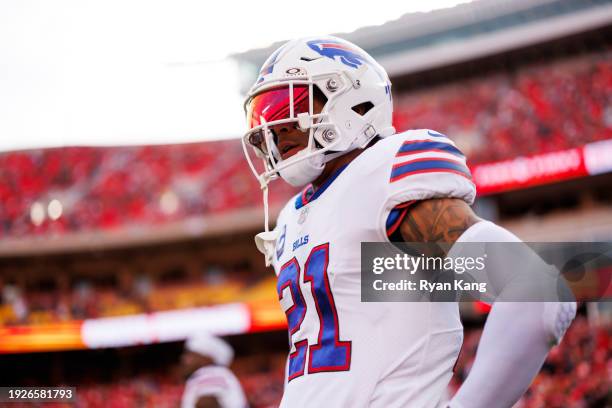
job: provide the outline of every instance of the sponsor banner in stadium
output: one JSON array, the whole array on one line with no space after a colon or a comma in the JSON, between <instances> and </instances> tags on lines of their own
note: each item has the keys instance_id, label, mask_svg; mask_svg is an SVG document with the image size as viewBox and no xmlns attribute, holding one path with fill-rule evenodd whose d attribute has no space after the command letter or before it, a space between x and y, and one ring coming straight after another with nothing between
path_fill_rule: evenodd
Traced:
<instances>
[{"instance_id":1,"label":"sponsor banner in stadium","mask_svg":"<svg viewBox=\"0 0 612 408\"><path fill-rule=\"evenodd\" d=\"M188 336L203 331L207 331L216 335L230 335L286 328L285 316L276 301L268 302L261 301L251 304L239 303L126 316L94 319L56 324L51 324L11 327L0 327L0 354L84 349L89 348L120 347L150 344L185 340Z\"/></svg>"},{"instance_id":2,"label":"sponsor banner in stadium","mask_svg":"<svg viewBox=\"0 0 612 408\"><path fill-rule=\"evenodd\" d=\"M0 327L0 353L19 353L45 351L53 351L83 349L87 347L82 341L81 330L82 321L29 326L11 327Z\"/></svg>"},{"instance_id":3,"label":"sponsor banner in stadium","mask_svg":"<svg viewBox=\"0 0 612 408\"><path fill-rule=\"evenodd\" d=\"M586 169L589 175L594 175L612 172L612 140L605 140L607 141L596 142L588 144L584 147L584 160Z\"/></svg>"},{"instance_id":4,"label":"sponsor banner in stadium","mask_svg":"<svg viewBox=\"0 0 612 408\"><path fill-rule=\"evenodd\" d=\"M600 174L612 171L612 139L588 144L582 147L547 153L514 158L509 160L473 166L471 170L479 194L484 195L572 179L592 175Z\"/></svg>"},{"instance_id":5,"label":"sponsor banner in stadium","mask_svg":"<svg viewBox=\"0 0 612 408\"><path fill-rule=\"evenodd\" d=\"M115 347L177 341L183 340L189 336L201 331L205 331L220 335L238 334L248 332L250 325L249 309L244 304L228 304L209 307L184 309L146 314L85 320L82 329L83 342L90 348Z\"/></svg>"}]
</instances>

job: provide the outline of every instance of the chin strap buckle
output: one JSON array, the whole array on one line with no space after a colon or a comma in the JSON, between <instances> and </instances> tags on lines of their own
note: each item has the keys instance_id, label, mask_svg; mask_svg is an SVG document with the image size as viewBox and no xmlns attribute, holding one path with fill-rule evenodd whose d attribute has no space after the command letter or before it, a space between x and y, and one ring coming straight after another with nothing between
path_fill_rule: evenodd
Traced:
<instances>
[{"instance_id":1,"label":"chin strap buckle","mask_svg":"<svg viewBox=\"0 0 612 408\"><path fill-rule=\"evenodd\" d=\"M278 233L277 229L272 231L265 231L260 233L255 236L255 243L257 248L260 252L264 254L266 266L271 266L272 262L275 251L277 238L278 238Z\"/></svg>"}]
</instances>

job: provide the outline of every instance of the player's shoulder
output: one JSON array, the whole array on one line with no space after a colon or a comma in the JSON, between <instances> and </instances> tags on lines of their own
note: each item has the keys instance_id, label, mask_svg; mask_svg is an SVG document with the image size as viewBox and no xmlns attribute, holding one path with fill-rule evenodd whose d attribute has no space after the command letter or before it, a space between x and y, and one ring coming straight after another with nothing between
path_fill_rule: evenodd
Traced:
<instances>
[{"instance_id":1,"label":"player's shoulder","mask_svg":"<svg viewBox=\"0 0 612 408\"><path fill-rule=\"evenodd\" d=\"M390 155L394 158L399 150L405 151L421 149L429 149L440 148L448 150L458 150L453 141L445 135L436 131L429 129L413 129L392 135L382 139L369 148L366 152L370 155L384 157Z\"/></svg>"},{"instance_id":2,"label":"player's shoulder","mask_svg":"<svg viewBox=\"0 0 612 408\"><path fill-rule=\"evenodd\" d=\"M430 129L414 129L409 130L389 136L380 140L363 152L356 160L360 168L369 174L373 174L374 171L381 170L386 174L389 168L393 166L399 160L403 160L404 156L427 157L443 157L445 156L465 158L453 141L443 134Z\"/></svg>"},{"instance_id":3,"label":"player's shoulder","mask_svg":"<svg viewBox=\"0 0 612 408\"><path fill-rule=\"evenodd\" d=\"M380 195L387 204L399 204L411 201L443 197L461 198L471 204L475 194L475 187L464 155L450 138L439 132L429 129L415 129L393 135L379 141L364 152L358 159L363 156L362 165L367 172L363 175L369 177L372 182L384 186L383 191Z\"/></svg>"}]
</instances>

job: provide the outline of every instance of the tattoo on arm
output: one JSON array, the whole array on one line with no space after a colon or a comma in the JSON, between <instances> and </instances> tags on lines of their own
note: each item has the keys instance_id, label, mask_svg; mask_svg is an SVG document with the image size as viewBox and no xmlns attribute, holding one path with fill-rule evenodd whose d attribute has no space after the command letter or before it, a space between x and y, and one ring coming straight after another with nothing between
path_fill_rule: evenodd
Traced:
<instances>
[{"instance_id":1,"label":"tattoo on arm","mask_svg":"<svg viewBox=\"0 0 612 408\"><path fill-rule=\"evenodd\" d=\"M419 202L412 207L406 215L400 227L401 236L405 242L414 242L447 244L452 245L466 229L480 220L474 213L467 203L459 199L444 198L442 199L432 199Z\"/></svg>"}]
</instances>

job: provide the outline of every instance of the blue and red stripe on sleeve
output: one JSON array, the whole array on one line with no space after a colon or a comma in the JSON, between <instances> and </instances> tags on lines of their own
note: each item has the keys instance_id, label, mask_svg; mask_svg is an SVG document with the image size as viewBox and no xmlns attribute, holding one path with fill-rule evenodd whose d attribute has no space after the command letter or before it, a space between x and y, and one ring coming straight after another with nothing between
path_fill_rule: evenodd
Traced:
<instances>
[{"instance_id":1,"label":"blue and red stripe on sleeve","mask_svg":"<svg viewBox=\"0 0 612 408\"><path fill-rule=\"evenodd\" d=\"M415 140L404 142L395 157L400 157L419 153L432 152L440 152L452 154L460 158L465 159L465 157L458 148L448 143L426 140Z\"/></svg>"},{"instance_id":2,"label":"blue and red stripe on sleeve","mask_svg":"<svg viewBox=\"0 0 612 408\"><path fill-rule=\"evenodd\" d=\"M407 140L400 147L395 156L390 178L390 182L394 182L409 176L417 174L443 172L457 174L471 180L471 174L465 163L465 157L461 152L454 144L436 140L423 139L421 140Z\"/></svg>"},{"instance_id":3,"label":"blue and red stripe on sleeve","mask_svg":"<svg viewBox=\"0 0 612 408\"><path fill-rule=\"evenodd\" d=\"M456 161L440 158L421 158L399 163L393 166L390 178L391 183L409 176L417 174L441 172L452 173L457 174L471 180L471 174L466 165Z\"/></svg>"}]
</instances>

